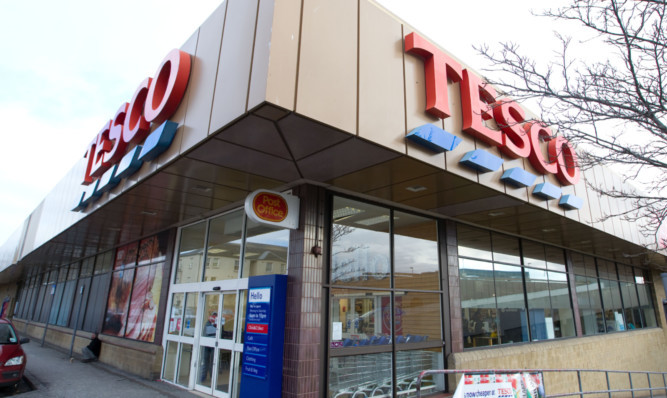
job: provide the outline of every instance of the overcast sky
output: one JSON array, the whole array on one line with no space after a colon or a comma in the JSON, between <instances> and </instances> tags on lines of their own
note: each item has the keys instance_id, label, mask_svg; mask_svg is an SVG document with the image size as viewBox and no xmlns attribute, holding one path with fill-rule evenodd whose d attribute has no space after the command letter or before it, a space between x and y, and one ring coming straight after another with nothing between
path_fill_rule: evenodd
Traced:
<instances>
[{"instance_id":1,"label":"overcast sky","mask_svg":"<svg viewBox=\"0 0 667 398\"><path fill-rule=\"evenodd\" d=\"M170 49L180 47L222 1L218 0L142 0L138 1L27 0L23 1L0 1L0 119L2 128L0 150L0 247L84 153L88 143L122 103L130 99L138 83L150 76ZM486 0L470 2L451 2L440 0L379 0L389 9L478 71L483 66L472 49L473 44L513 41L532 53L548 54L554 43L552 21L531 16L529 10L538 3L533 1L517 0L510 3Z\"/></svg>"}]
</instances>

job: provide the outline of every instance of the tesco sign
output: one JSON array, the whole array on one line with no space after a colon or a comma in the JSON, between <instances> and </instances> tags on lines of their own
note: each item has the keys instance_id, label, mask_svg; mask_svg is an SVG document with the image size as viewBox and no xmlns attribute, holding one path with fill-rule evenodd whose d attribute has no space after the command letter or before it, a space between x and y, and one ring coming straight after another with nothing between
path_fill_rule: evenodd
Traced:
<instances>
[{"instance_id":1,"label":"tesco sign","mask_svg":"<svg viewBox=\"0 0 667 398\"><path fill-rule=\"evenodd\" d=\"M151 131L151 124L160 125L169 119L175 112L182 100L188 83L191 66L191 59L189 54L175 48L163 59L153 78L149 77L143 80L137 88L131 100L122 104L111 119L103 124L102 128L88 146L85 156L87 161L85 174L82 184L89 185L106 172L112 165L117 164L132 147L143 142Z\"/></svg>"},{"instance_id":2,"label":"tesco sign","mask_svg":"<svg viewBox=\"0 0 667 398\"><path fill-rule=\"evenodd\" d=\"M527 158L536 170L543 174L554 174L562 185L574 185L579 181L580 171L577 162L577 156L571 144L563 137L554 137L550 129L539 122L526 120L524 111L514 100L497 100L497 95L494 89L442 51L417 34L411 33L405 37L405 51L421 58L424 64L426 87L426 111L442 120L451 116L447 84L448 80L459 83L460 89L463 125L461 130L472 136L500 149L503 154L511 158ZM544 155L540 146L540 142L548 142L548 160ZM484 123L492 119L501 129L492 129Z\"/></svg>"}]
</instances>

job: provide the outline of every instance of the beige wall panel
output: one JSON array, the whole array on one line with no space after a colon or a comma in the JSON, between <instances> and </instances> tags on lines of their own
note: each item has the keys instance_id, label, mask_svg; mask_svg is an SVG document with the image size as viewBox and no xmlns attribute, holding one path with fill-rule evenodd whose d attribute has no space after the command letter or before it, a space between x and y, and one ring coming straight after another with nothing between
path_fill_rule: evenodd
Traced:
<instances>
[{"instance_id":1,"label":"beige wall panel","mask_svg":"<svg viewBox=\"0 0 667 398\"><path fill-rule=\"evenodd\" d=\"M528 202L534 205L544 209L548 209L547 201L537 196L533 195L533 191L538 184L545 182L545 176L536 170L527 159L524 163L524 169L529 172L537 176L537 177L533 186L527 188Z\"/></svg>"},{"instance_id":2,"label":"beige wall panel","mask_svg":"<svg viewBox=\"0 0 667 398\"><path fill-rule=\"evenodd\" d=\"M496 171L483 173L481 172L478 173L478 180L480 184L500 192L505 193L505 188L504 184L500 179L502 175L504 162L506 161L498 148L487 144L479 140L476 140L476 149L481 149L497 157L503 158L503 165ZM455 150L456 154L460 156L459 159L466 153ZM467 135L465 132L461 135ZM467 166L459 166L463 168Z\"/></svg>"},{"instance_id":3,"label":"beige wall panel","mask_svg":"<svg viewBox=\"0 0 667 398\"><path fill-rule=\"evenodd\" d=\"M548 209L553 212L564 216L564 210L558 204L560 197L559 198L547 201ZM558 187L563 188L560 182L554 174L548 174L543 177L545 177L545 181L550 183ZM565 194L564 190L561 194Z\"/></svg>"},{"instance_id":4,"label":"beige wall panel","mask_svg":"<svg viewBox=\"0 0 667 398\"><path fill-rule=\"evenodd\" d=\"M270 43L271 48L268 66L266 89L266 100L289 110L294 110L295 95L297 74L297 64L298 60L301 18L301 0L275 0ZM261 0L260 7L265 2Z\"/></svg>"},{"instance_id":5,"label":"beige wall panel","mask_svg":"<svg viewBox=\"0 0 667 398\"><path fill-rule=\"evenodd\" d=\"M613 175L610 169L606 167L602 167L601 169L603 173L606 189L606 193L614 189L614 180ZM620 222L620 218L616 216L610 218L613 226L615 235L622 237L622 228ZM610 214L615 215L619 214L619 209L615 199L610 197L606 197L609 204Z\"/></svg>"},{"instance_id":6,"label":"beige wall panel","mask_svg":"<svg viewBox=\"0 0 667 398\"><path fill-rule=\"evenodd\" d=\"M312 0L304 3L297 96L296 101L296 112L347 132L356 134L357 126L357 38L358 2L354 0Z\"/></svg>"},{"instance_id":7,"label":"beige wall panel","mask_svg":"<svg viewBox=\"0 0 667 398\"><path fill-rule=\"evenodd\" d=\"M406 153L403 59L403 44L401 24L378 7L364 0L360 2L359 65L359 136L404 154Z\"/></svg>"},{"instance_id":8,"label":"beige wall panel","mask_svg":"<svg viewBox=\"0 0 667 398\"><path fill-rule=\"evenodd\" d=\"M583 203L582 207L579 211L580 222L581 222L587 225L596 227L596 226L593 220L593 216L591 212L590 202L588 196L588 192L586 184L587 174L582 170L580 170L580 179L578 183L574 186L576 196L582 199Z\"/></svg>"},{"instance_id":9,"label":"beige wall panel","mask_svg":"<svg viewBox=\"0 0 667 398\"><path fill-rule=\"evenodd\" d=\"M275 0L265 0L259 2L257 13L257 20L254 43L252 64L251 69L250 84L247 108L251 109L263 102L266 96L266 87L268 76L269 59L271 47L271 31L273 20L274 6Z\"/></svg>"},{"instance_id":10,"label":"beige wall panel","mask_svg":"<svg viewBox=\"0 0 667 398\"><path fill-rule=\"evenodd\" d=\"M642 241L640 236L641 234L639 230L639 226L635 223L631 223L630 225L632 241L639 244ZM631 200L627 200L627 205L632 212L633 216L637 214L638 213L634 210L636 209ZM633 186L632 190L633 194L636 190Z\"/></svg>"},{"instance_id":11,"label":"beige wall panel","mask_svg":"<svg viewBox=\"0 0 667 398\"><path fill-rule=\"evenodd\" d=\"M532 191L534 185L527 187L516 187L510 184L504 184L505 190L507 194L527 202L529 190ZM502 170L503 168L503 173L507 170L517 167L526 170L525 164L530 162L522 158L512 159L506 156L505 155ZM498 178L500 182L501 174Z\"/></svg>"},{"instance_id":12,"label":"beige wall panel","mask_svg":"<svg viewBox=\"0 0 667 398\"><path fill-rule=\"evenodd\" d=\"M622 230L623 236L626 240L632 241L632 231L631 233L632 226L629 222L624 219L626 217L620 217L618 220ZM629 211L631 206L630 200L625 198L620 199L613 199L612 201L615 203L619 210L619 212L625 213ZM621 177L616 174L612 175L614 186L617 189L622 189L627 190L627 188L623 188L624 183Z\"/></svg>"},{"instance_id":13,"label":"beige wall panel","mask_svg":"<svg viewBox=\"0 0 667 398\"><path fill-rule=\"evenodd\" d=\"M208 130L208 123L210 116L210 109L212 98L212 90L200 83L202 79L202 64L206 62L197 54L198 42L203 28L199 28L182 46L181 50L191 54L191 71L188 85L181 104L173 116L171 120L179 124L178 130L170 147L155 160L159 168L173 160L183 152L183 144L186 144L185 149L205 138ZM203 26L209 26L214 16L218 14L219 9L207 21ZM217 60L212 63L214 71ZM211 53L218 54L217 49ZM210 90L210 96L205 94ZM191 113L191 118L187 117Z\"/></svg>"},{"instance_id":14,"label":"beige wall panel","mask_svg":"<svg viewBox=\"0 0 667 398\"><path fill-rule=\"evenodd\" d=\"M425 88L424 65L421 59L415 56L408 54L404 54L405 92L405 105L407 133L420 126L430 123L444 129L442 120L426 112L426 97ZM428 163L442 169L445 169L445 160L446 154L440 153L435 153L418 145L408 142L407 145L407 154L412 157ZM404 36L413 32L407 25L404 25Z\"/></svg>"},{"instance_id":15,"label":"beige wall panel","mask_svg":"<svg viewBox=\"0 0 667 398\"><path fill-rule=\"evenodd\" d=\"M257 14L258 0L228 0L227 10L223 32L214 97L209 130L209 134L213 134L226 125L246 112L251 64Z\"/></svg>"},{"instance_id":16,"label":"beige wall panel","mask_svg":"<svg viewBox=\"0 0 667 398\"><path fill-rule=\"evenodd\" d=\"M571 210L565 209L561 207L564 211L565 216L573 220L578 221L579 221L580 217L579 216L579 210ZM566 186L562 186L562 195L566 195L568 194L577 196L576 195L576 190L574 186L570 185Z\"/></svg>"},{"instance_id":17,"label":"beige wall panel","mask_svg":"<svg viewBox=\"0 0 667 398\"><path fill-rule=\"evenodd\" d=\"M459 83L448 84L449 92L450 111L454 115L444 120L445 130L459 137L463 140L454 151L447 153L445 159L447 171L451 172L460 176L471 180L477 182L478 180L477 172L459 163L462 157L468 152L476 149L475 139L462 131L462 112L460 88Z\"/></svg>"},{"instance_id":18,"label":"beige wall panel","mask_svg":"<svg viewBox=\"0 0 667 398\"><path fill-rule=\"evenodd\" d=\"M593 170L595 174L596 187L606 191L607 188L603 169L599 166L595 166ZM611 212L608 197L599 195L599 202L600 206L601 216L603 218L607 217ZM603 230L611 234L615 234L613 224L610 218L603 221Z\"/></svg>"},{"instance_id":19,"label":"beige wall panel","mask_svg":"<svg viewBox=\"0 0 667 398\"><path fill-rule=\"evenodd\" d=\"M593 169L588 169L583 171L586 181L586 195L584 198L588 203L588 207L591 215L591 219L593 224L596 228L600 230L604 230L604 226L601 220L602 215L601 210L600 197L598 193L590 186L596 186L596 178L595 173Z\"/></svg>"}]
</instances>

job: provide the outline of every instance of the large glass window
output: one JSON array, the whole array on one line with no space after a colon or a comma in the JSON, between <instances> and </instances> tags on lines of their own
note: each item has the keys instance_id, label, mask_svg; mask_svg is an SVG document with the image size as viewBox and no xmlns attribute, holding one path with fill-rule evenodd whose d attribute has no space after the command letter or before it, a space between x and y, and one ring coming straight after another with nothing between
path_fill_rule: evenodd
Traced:
<instances>
[{"instance_id":1,"label":"large glass window","mask_svg":"<svg viewBox=\"0 0 667 398\"><path fill-rule=\"evenodd\" d=\"M151 237L117 248L114 264L104 323L103 333L111 335L149 342L154 342L157 317L160 301L166 245L166 234Z\"/></svg>"},{"instance_id":2,"label":"large glass window","mask_svg":"<svg viewBox=\"0 0 667 398\"><path fill-rule=\"evenodd\" d=\"M641 274L635 276L640 308L642 317L642 327L656 327L657 325L656 314L651 295L651 285L647 282L649 278Z\"/></svg>"},{"instance_id":3,"label":"large glass window","mask_svg":"<svg viewBox=\"0 0 667 398\"><path fill-rule=\"evenodd\" d=\"M485 346L574 336L576 332L563 250L528 241L467 226L459 225L457 229L462 316L465 348Z\"/></svg>"},{"instance_id":4,"label":"large glass window","mask_svg":"<svg viewBox=\"0 0 667 398\"><path fill-rule=\"evenodd\" d=\"M243 211L236 211L210 220L208 239L206 264L204 272L204 280L208 281L237 279L239 276L239 269L235 268L235 264L239 261L241 253L241 244L243 225Z\"/></svg>"},{"instance_id":5,"label":"large glass window","mask_svg":"<svg viewBox=\"0 0 667 398\"><path fill-rule=\"evenodd\" d=\"M331 240L329 307L329 396L334 397L344 393L362 396L382 396L403 395L414 388L419 369L443 367L442 344L442 294L436 221L423 217L345 198L335 197L333 201ZM426 390L444 389L444 378L434 377L425 382Z\"/></svg>"},{"instance_id":6,"label":"large glass window","mask_svg":"<svg viewBox=\"0 0 667 398\"><path fill-rule=\"evenodd\" d=\"M289 230L276 228L248 220L246 228L246 232L244 258L242 277L246 277L273 274L287 274L287 264L289 240Z\"/></svg>"},{"instance_id":7,"label":"large glass window","mask_svg":"<svg viewBox=\"0 0 667 398\"><path fill-rule=\"evenodd\" d=\"M604 319L600 289L598 282L596 267L594 258L576 253L571 253L571 257L575 273L576 291L579 309L579 315L581 322L583 335L591 335L605 332Z\"/></svg>"},{"instance_id":8,"label":"large glass window","mask_svg":"<svg viewBox=\"0 0 667 398\"><path fill-rule=\"evenodd\" d=\"M238 210L182 228L180 234L179 255L174 284L181 284L237 279L253 276L287 273L289 238L290 230L250 221L245 216L243 210Z\"/></svg>"},{"instance_id":9,"label":"large glass window","mask_svg":"<svg viewBox=\"0 0 667 398\"><path fill-rule=\"evenodd\" d=\"M333 221L331 235L331 284L370 286L381 288L390 288L390 213L388 209L343 198L335 197L334 202Z\"/></svg>"},{"instance_id":10,"label":"large glass window","mask_svg":"<svg viewBox=\"0 0 667 398\"><path fill-rule=\"evenodd\" d=\"M623 308L621 298L621 293L616 270L615 263L604 260L598 260L598 270L600 277L600 283L602 295L603 306L605 310L605 330L608 332L621 331L626 330L626 326L623 314Z\"/></svg>"},{"instance_id":11,"label":"large glass window","mask_svg":"<svg viewBox=\"0 0 667 398\"><path fill-rule=\"evenodd\" d=\"M181 229L180 233L179 252L177 268L174 283L193 283L201 281L206 232L206 222L204 221L198 223Z\"/></svg>"}]
</instances>

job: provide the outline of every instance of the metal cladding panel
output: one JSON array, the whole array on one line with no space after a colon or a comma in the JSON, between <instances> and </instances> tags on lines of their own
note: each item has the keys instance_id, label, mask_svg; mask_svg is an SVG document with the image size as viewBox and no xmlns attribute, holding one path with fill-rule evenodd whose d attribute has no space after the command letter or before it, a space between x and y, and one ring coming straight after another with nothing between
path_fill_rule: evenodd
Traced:
<instances>
[{"instance_id":1,"label":"metal cladding panel","mask_svg":"<svg viewBox=\"0 0 667 398\"><path fill-rule=\"evenodd\" d=\"M446 127L442 120L423 111L426 107L426 97L423 95L425 88L424 68L423 61L416 57L404 55L404 65L406 124L407 130L410 131L420 126L427 124L432 124L437 127L445 130L451 132L452 125ZM448 154L435 153L422 147L409 142L407 145L407 155L428 163L441 169L445 169L445 159ZM404 36L413 32L411 27L404 24L403 29Z\"/></svg>"},{"instance_id":2,"label":"metal cladding panel","mask_svg":"<svg viewBox=\"0 0 667 398\"><path fill-rule=\"evenodd\" d=\"M274 16L274 0L260 1L258 7L251 71L249 92L248 95L248 109L252 109L266 100L268 75L269 71L269 57L271 53L272 41L272 24Z\"/></svg>"},{"instance_id":3,"label":"metal cladding panel","mask_svg":"<svg viewBox=\"0 0 667 398\"><path fill-rule=\"evenodd\" d=\"M358 63L357 57L358 37L358 1L352 0L312 0L304 3L300 48L296 105L296 112L351 134L357 134L357 99L358 89L357 85Z\"/></svg>"},{"instance_id":4,"label":"metal cladding panel","mask_svg":"<svg viewBox=\"0 0 667 398\"><path fill-rule=\"evenodd\" d=\"M273 19L271 29L270 51L267 75L266 100L285 109L294 110L295 104L297 74L299 54L301 39L301 14L302 0L283 0L274 4ZM262 28L260 15L260 22L258 22L258 29ZM263 7L264 1L260 1L260 7Z\"/></svg>"},{"instance_id":5,"label":"metal cladding panel","mask_svg":"<svg viewBox=\"0 0 667 398\"><path fill-rule=\"evenodd\" d=\"M226 12L227 2L223 2L204 23L197 32L185 45L193 53L193 59L190 80L184 101L188 101L183 110L183 123L176 135L174 144L166 153L176 151L175 157L188 151L207 137L211 116L211 111L220 54L220 47ZM160 165L164 164L172 157L163 155L160 159ZM181 112L180 108L177 114Z\"/></svg>"},{"instance_id":6,"label":"metal cladding panel","mask_svg":"<svg viewBox=\"0 0 667 398\"><path fill-rule=\"evenodd\" d=\"M359 136L401 153L406 153L405 107L404 102L403 41L401 23L368 1L361 1L359 12L359 105L358 113L359 121L358 132Z\"/></svg>"},{"instance_id":7,"label":"metal cladding panel","mask_svg":"<svg viewBox=\"0 0 667 398\"><path fill-rule=\"evenodd\" d=\"M227 12L223 32L217 76L215 83L215 91L211 113L211 122L207 133L212 134L217 132L232 121L240 117L246 112L252 62L256 23L257 19L258 0L227 0Z\"/></svg>"}]
</instances>

